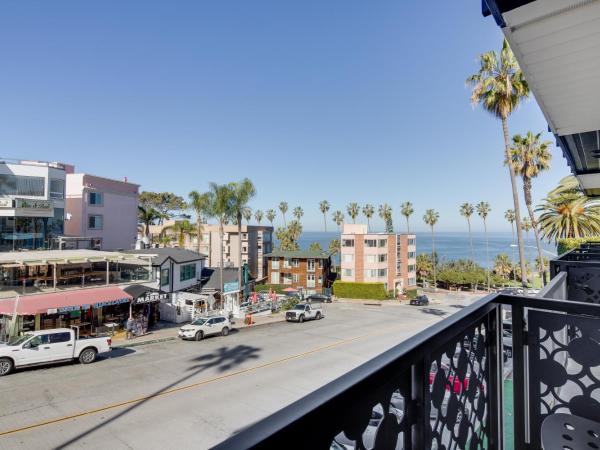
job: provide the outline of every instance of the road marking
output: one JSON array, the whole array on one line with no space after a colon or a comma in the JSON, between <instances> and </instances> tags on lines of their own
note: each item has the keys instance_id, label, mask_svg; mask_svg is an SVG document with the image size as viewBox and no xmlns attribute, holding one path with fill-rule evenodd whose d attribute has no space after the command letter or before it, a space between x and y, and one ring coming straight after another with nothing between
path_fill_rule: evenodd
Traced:
<instances>
[{"instance_id":1,"label":"road marking","mask_svg":"<svg viewBox=\"0 0 600 450\"><path fill-rule=\"evenodd\" d=\"M170 389L151 395L140 397L69 415L21 427L3 431L0 431L0 437L18 433L83 417L92 415L106 411L149 400L198 387L242 374L254 371L292 360L297 359L344 344L379 334L383 334L387 330L398 327L399 325L383 328L372 332L350 338L343 339L324 346L317 347L308 351L285 357L262 364L248 368L242 369L222 375L203 380L198 382Z\"/></svg>"}]
</instances>

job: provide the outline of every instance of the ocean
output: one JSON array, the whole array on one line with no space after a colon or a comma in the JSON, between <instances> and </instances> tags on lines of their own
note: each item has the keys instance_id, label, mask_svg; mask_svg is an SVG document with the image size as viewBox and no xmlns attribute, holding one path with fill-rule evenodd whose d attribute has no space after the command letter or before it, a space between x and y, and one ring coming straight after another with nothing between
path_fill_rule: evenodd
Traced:
<instances>
[{"instance_id":1,"label":"ocean","mask_svg":"<svg viewBox=\"0 0 600 450\"><path fill-rule=\"evenodd\" d=\"M435 243L436 251L441 262L451 260L463 258L471 258L471 252L468 232L435 232ZM500 253L506 253L514 261L518 261L518 249L510 245L515 245L511 232L488 232L490 263L492 267L495 256ZM312 242L318 242L325 251L328 247L330 241L335 238L339 239L341 235L337 232L308 232L303 232L299 240L299 244L302 249L307 249ZM482 266L486 267L486 238L484 232L472 232L474 260ZM425 232L417 232L417 254L431 252L432 243L431 238L431 233ZM537 253L534 234L530 232L525 241L525 250L527 258L533 266ZM551 259L556 253L555 245L542 241L542 246L545 256Z\"/></svg>"}]
</instances>

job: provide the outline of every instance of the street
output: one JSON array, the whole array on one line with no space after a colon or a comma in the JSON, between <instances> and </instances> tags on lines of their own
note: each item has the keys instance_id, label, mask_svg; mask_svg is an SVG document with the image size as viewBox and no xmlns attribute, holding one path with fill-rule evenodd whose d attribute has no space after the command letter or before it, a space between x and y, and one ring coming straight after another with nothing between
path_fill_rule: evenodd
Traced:
<instances>
[{"instance_id":1,"label":"street","mask_svg":"<svg viewBox=\"0 0 600 450\"><path fill-rule=\"evenodd\" d=\"M212 337L200 342L172 341L114 350L110 356L89 365L71 364L18 371L0 380L0 449L85 448L206 448L221 441L242 428L269 415L454 312L462 305L449 303L442 305L433 304L429 308L394 305L373 306L356 303L329 304L325 306L326 319L302 323L278 323L236 331L225 337Z\"/></svg>"}]
</instances>

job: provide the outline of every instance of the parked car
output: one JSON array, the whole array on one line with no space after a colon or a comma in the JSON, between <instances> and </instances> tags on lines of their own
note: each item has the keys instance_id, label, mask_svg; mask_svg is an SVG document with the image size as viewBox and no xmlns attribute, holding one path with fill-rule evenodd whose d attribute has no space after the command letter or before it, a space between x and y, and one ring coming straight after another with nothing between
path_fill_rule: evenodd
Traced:
<instances>
[{"instance_id":1,"label":"parked car","mask_svg":"<svg viewBox=\"0 0 600 450\"><path fill-rule=\"evenodd\" d=\"M4 344L0 344L0 377L9 374L16 368L50 364L74 360L79 360L83 365L95 362L97 354L111 351L112 342L110 337L80 338L77 328L58 328L28 333L14 338Z\"/></svg>"},{"instance_id":2,"label":"parked car","mask_svg":"<svg viewBox=\"0 0 600 450\"><path fill-rule=\"evenodd\" d=\"M300 303L290 310L286 311L286 321L296 321L300 323L304 322L306 320L316 319L317 320L322 319L324 316L321 303L308 304L306 303Z\"/></svg>"},{"instance_id":3,"label":"parked car","mask_svg":"<svg viewBox=\"0 0 600 450\"><path fill-rule=\"evenodd\" d=\"M331 296L326 294L313 294L309 296L308 296L306 300L308 302L314 302L331 303L332 301Z\"/></svg>"},{"instance_id":4,"label":"parked car","mask_svg":"<svg viewBox=\"0 0 600 450\"><path fill-rule=\"evenodd\" d=\"M410 300L410 305L419 306L426 306L429 304L429 300L427 296L425 295L420 295L415 298Z\"/></svg>"},{"instance_id":5,"label":"parked car","mask_svg":"<svg viewBox=\"0 0 600 450\"><path fill-rule=\"evenodd\" d=\"M202 317L195 320L189 324L181 327L178 334L178 337L184 340L188 340L192 339L198 341L209 335L221 334L223 336L227 336L231 329L231 324L229 318L222 316L213 316L211 317Z\"/></svg>"}]
</instances>

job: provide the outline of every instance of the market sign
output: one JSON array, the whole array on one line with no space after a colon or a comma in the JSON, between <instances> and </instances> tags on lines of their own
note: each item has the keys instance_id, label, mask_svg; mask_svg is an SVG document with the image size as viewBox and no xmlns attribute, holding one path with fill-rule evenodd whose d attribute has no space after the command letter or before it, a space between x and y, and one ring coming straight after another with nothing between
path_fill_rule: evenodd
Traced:
<instances>
[{"instance_id":1,"label":"market sign","mask_svg":"<svg viewBox=\"0 0 600 450\"><path fill-rule=\"evenodd\" d=\"M0 208L12 208L13 206L13 204L12 199L8 198L0 198Z\"/></svg>"},{"instance_id":2,"label":"market sign","mask_svg":"<svg viewBox=\"0 0 600 450\"><path fill-rule=\"evenodd\" d=\"M165 293L155 292L147 292L144 296L138 297L135 301L136 304L140 304L156 302L168 299L169 294Z\"/></svg>"},{"instance_id":3,"label":"market sign","mask_svg":"<svg viewBox=\"0 0 600 450\"><path fill-rule=\"evenodd\" d=\"M240 290L239 289L239 283L237 280L233 282L228 282L224 283L224 293L232 292Z\"/></svg>"},{"instance_id":4,"label":"market sign","mask_svg":"<svg viewBox=\"0 0 600 450\"><path fill-rule=\"evenodd\" d=\"M15 200L15 215L19 216L30 217L53 217L54 213L52 201L48 200L32 200L19 198Z\"/></svg>"}]
</instances>

